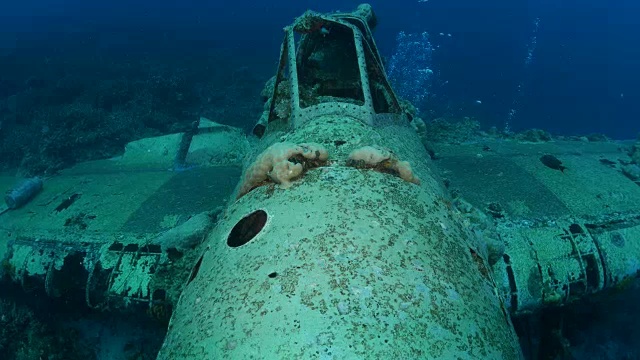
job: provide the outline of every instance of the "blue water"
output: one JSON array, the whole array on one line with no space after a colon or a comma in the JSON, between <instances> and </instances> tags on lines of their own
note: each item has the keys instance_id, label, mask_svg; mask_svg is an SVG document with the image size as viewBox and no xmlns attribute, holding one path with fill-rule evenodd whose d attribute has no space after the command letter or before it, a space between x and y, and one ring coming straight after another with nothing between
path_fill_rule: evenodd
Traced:
<instances>
[{"instance_id":1,"label":"blue water","mask_svg":"<svg viewBox=\"0 0 640 360\"><path fill-rule=\"evenodd\" d=\"M557 134L604 133L614 138L633 138L640 130L637 83L640 78L636 66L640 59L637 44L640 32L637 20L640 10L636 2L625 0L615 2L564 0L515 1L497 0L479 2L468 0L449 1L431 0L424 2L401 0L371 2L380 20L375 35L384 57L393 55L397 32L403 31L411 33L427 31L436 50L433 57L433 64L443 85L432 89L440 104L458 116L474 116L486 126L504 126L511 108L518 108L509 126L515 131L532 127L543 128ZM349 10L357 5L358 1L190 1L111 1L100 4L83 1L30 1L4 2L0 9L0 42L7 52L14 46L30 46L36 43L44 56L62 46L82 52L150 52L157 55L185 53L184 62L188 64L188 56L222 48L254 71L266 74L272 73L282 35L281 28L307 8L323 11ZM537 36L532 60L526 63L532 35ZM537 18L540 23L534 35L534 23Z\"/></svg>"}]
</instances>

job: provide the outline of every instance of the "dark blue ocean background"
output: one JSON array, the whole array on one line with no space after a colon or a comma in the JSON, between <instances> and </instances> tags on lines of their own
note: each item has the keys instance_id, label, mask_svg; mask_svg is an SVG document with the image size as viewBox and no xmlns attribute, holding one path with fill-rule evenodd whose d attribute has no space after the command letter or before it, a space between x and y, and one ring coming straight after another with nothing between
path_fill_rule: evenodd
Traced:
<instances>
[{"instance_id":1,"label":"dark blue ocean background","mask_svg":"<svg viewBox=\"0 0 640 360\"><path fill-rule=\"evenodd\" d=\"M630 0L612 2L567 0L509 1L430 0L425 2L399 0L371 2L380 20L375 35L384 57L393 55L397 32L429 32L434 46L433 68L445 84L431 89L440 101L463 116L474 116L485 126L502 126L516 100L518 112L510 126L513 131L534 127L542 128L556 134L583 134L598 132L614 138L634 138L640 129L640 111L638 107L640 73L637 68L640 61L638 18L640 12L638 3ZM180 62L185 66L203 54L221 49L237 59L236 64L266 78L273 73L282 36L281 28L308 8L320 11L349 10L358 5L357 1L187 1L130 1L116 0L105 2L62 0L27 0L18 2L4 2L0 7L0 40L5 54L18 47L18 53L44 57L56 55L72 57L90 53L125 59L141 54L159 59L166 57ZM539 21L536 44L531 64L524 65L537 17ZM4 83L0 93L12 92L10 81ZM0 68L0 78L7 78ZM441 32L452 36L437 36Z\"/></svg>"}]
</instances>

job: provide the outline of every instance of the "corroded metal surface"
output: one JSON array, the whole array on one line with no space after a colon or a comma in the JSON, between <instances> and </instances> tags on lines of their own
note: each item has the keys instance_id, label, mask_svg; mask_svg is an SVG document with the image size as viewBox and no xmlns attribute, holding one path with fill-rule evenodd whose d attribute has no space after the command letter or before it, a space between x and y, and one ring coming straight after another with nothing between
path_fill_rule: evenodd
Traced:
<instances>
[{"instance_id":1,"label":"corroded metal surface","mask_svg":"<svg viewBox=\"0 0 640 360\"><path fill-rule=\"evenodd\" d=\"M498 298L484 261L476 257L465 240L466 231L448 211L444 203L422 188L386 174L341 167L316 169L306 174L304 180L285 190L264 186L253 191L229 208L224 218L211 236L197 276L188 286L171 323L168 337L159 359L234 358L313 358L330 357L338 359L363 358L491 358L518 359L519 350L508 314ZM266 211L269 220L256 237L244 245L234 248L227 246L227 239L234 225L256 210Z\"/></svg>"}]
</instances>

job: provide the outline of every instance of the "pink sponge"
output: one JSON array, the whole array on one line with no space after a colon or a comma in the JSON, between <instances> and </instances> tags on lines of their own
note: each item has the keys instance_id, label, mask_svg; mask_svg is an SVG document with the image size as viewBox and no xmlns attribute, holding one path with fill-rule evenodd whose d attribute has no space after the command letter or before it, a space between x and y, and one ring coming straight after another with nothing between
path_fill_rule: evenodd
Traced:
<instances>
[{"instance_id":1,"label":"pink sponge","mask_svg":"<svg viewBox=\"0 0 640 360\"><path fill-rule=\"evenodd\" d=\"M244 179L238 194L238 198L244 195L265 181L270 180L284 188L291 186L291 180L299 177L306 168L318 166L327 161L328 157L328 151L322 145L314 143L306 143L296 144L285 142L273 144L259 155L255 162L251 164L245 173Z\"/></svg>"},{"instance_id":2,"label":"pink sponge","mask_svg":"<svg viewBox=\"0 0 640 360\"><path fill-rule=\"evenodd\" d=\"M356 167L360 167L376 169L383 172L390 172L396 174L405 181L411 182L416 184L420 184L420 180L413 172L409 162L405 161L400 161L395 154L388 149L376 146L365 146L354 150L349 155L348 164Z\"/></svg>"}]
</instances>

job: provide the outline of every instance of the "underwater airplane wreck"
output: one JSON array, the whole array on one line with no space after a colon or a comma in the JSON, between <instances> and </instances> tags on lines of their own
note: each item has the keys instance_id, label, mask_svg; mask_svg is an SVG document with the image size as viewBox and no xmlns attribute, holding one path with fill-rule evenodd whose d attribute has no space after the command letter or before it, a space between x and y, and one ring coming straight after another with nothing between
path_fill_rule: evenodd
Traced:
<instances>
[{"instance_id":1,"label":"underwater airplane wreck","mask_svg":"<svg viewBox=\"0 0 640 360\"><path fill-rule=\"evenodd\" d=\"M249 136L234 128L202 118L194 131L140 140L128 144L122 157L79 164L43 181L42 189L21 207L12 202L0 217L0 256L4 278L27 289L43 291L49 297L105 312L140 313L171 320L157 360L208 359L520 359L524 356L513 321L519 317L620 288L637 276L640 264L640 186L623 174L617 163L631 160L616 142L553 141L534 143L488 138L480 142L457 144L425 143L425 123L393 92L371 32L377 22L371 6L364 4L351 13L322 14L309 11L285 28L277 73L266 85L265 111ZM11 190L16 178L0 177L0 186Z\"/></svg>"}]
</instances>

